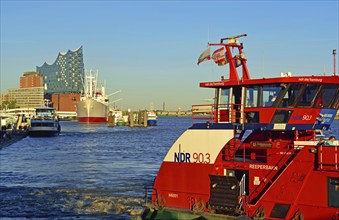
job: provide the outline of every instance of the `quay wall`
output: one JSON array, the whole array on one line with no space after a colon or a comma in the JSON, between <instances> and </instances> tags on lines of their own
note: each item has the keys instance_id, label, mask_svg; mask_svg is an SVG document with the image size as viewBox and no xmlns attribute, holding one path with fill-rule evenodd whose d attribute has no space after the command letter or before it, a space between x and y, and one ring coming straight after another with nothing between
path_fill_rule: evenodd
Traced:
<instances>
[{"instance_id":1,"label":"quay wall","mask_svg":"<svg viewBox=\"0 0 339 220\"><path fill-rule=\"evenodd\" d=\"M3 148L8 146L24 138L28 135L28 130L11 130L5 131L7 130L1 130L0 133L0 150Z\"/></svg>"}]
</instances>

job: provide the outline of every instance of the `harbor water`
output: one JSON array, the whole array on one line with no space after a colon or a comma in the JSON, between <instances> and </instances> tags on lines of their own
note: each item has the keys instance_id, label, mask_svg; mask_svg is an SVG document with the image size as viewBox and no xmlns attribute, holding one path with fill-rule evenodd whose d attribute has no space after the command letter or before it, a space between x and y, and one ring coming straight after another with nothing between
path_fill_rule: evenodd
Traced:
<instances>
[{"instance_id":1,"label":"harbor water","mask_svg":"<svg viewBox=\"0 0 339 220\"><path fill-rule=\"evenodd\" d=\"M115 127L109 127L105 124L88 125L75 122L61 122L62 129L59 136L47 138L33 138L27 137L15 143L0 150L0 219L7 219L136 219L141 212L144 201L144 186L152 186L163 158L174 141L190 126L192 121L190 117L158 117L158 126L145 128ZM339 123L337 119L332 125L331 130L326 133L327 136L334 135L339 138Z\"/></svg>"}]
</instances>

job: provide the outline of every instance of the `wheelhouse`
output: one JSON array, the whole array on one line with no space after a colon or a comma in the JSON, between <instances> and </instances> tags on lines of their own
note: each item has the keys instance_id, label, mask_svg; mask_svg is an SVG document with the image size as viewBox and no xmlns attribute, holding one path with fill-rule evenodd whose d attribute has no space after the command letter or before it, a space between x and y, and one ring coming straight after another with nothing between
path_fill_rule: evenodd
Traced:
<instances>
[{"instance_id":1,"label":"wheelhouse","mask_svg":"<svg viewBox=\"0 0 339 220\"><path fill-rule=\"evenodd\" d=\"M215 88L215 92L214 103L210 105L194 105L192 109L193 115L193 120L198 119L209 120L210 123L222 124L223 123L235 123L247 126L254 126L257 128L261 126L267 128L267 124L293 124L295 129L301 125L303 129L310 129L316 127L316 129L328 128L329 123L322 123L318 120L323 116L323 112L326 108L326 116L328 120L332 120L339 106L339 89L337 84L339 77L289 77L254 80L248 80L235 85L231 80L222 80L219 82L210 82L200 83L201 87L210 88ZM203 115L208 117L201 117Z\"/></svg>"}]
</instances>

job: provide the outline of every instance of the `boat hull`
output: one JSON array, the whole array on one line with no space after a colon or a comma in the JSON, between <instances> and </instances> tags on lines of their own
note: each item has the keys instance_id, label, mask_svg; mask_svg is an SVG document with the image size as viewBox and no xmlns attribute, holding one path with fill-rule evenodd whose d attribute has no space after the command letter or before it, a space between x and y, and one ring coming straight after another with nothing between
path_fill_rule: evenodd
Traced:
<instances>
[{"instance_id":1,"label":"boat hull","mask_svg":"<svg viewBox=\"0 0 339 220\"><path fill-rule=\"evenodd\" d=\"M46 131L42 130L38 130L40 131L29 131L29 134L27 134L31 137L50 137L59 135L60 132L58 131L44 130Z\"/></svg>"},{"instance_id":2,"label":"boat hull","mask_svg":"<svg viewBox=\"0 0 339 220\"><path fill-rule=\"evenodd\" d=\"M31 127L29 128L28 135L31 137L49 137L54 136L59 134L61 129L59 122L51 120L50 121L44 120L40 120L34 121L35 120L31 121Z\"/></svg>"},{"instance_id":3,"label":"boat hull","mask_svg":"<svg viewBox=\"0 0 339 220\"><path fill-rule=\"evenodd\" d=\"M191 220L200 219L219 220L223 220L228 219L226 220L236 219L240 220L241 219L252 219L245 216L237 216L239 217L224 215L216 214L204 212L205 213L196 213L190 210L179 209L169 208L165 207L165 208L150 207L146 207L142 214L141 218L144 220L153 219L160 219L158 220L164 219L181 220L179 219Z\"/></svg>"},{"instance_id":4,"label":"boat hull","mask_svg":"<svg viewBox=\"0 0 339 220\"><path fill-rule=\"evenodd\" d=\"M115 124L118 126L125 126L125 122L123 121L119 121Z\"/></svg>"},{"instance_id":5,"label":"boat hull","mask_svg":"<svg viewBox=\"0 0 339 220\"><path fill-rule=\"evenodd\" d=\"M148 127L149 126L156 126L157 124L157 120L153 119L151 119L147 120Z\"/></svg>"},{"instance_id":6,"label":"boat hull","mask_svg":"<svg viewBox=\"0 0 339 220\"><path fill-rule=\"evenodd\" d=\"M206 204L209 199L210 189L210 179L209 175L212 171L216 159L220 151L223 147L230 139L234 131L221 129L207 129L209 130L187 129L171 147L164 159L154 183L152 198L152 204L156 204L163 201L163 202L166 207L191 210L193 205L199 202Z\"/></svg>"},{"instance_id":7,"label":"boat hull","mask_svg":"<svg viewBox=\"0 0 339 220\"><path fill-rule=\"evenodd\" d=\"M83 123L103 123L107 122L107 119L108 107L105 103L99 102L94 99L88 98L89 99L80 100L82 101L78 102L76 106L77 110L77 114L78 122Z\"/></svg>"},{"instance_id":8,"label":"boat hull","mask_svg":"<svg viewBox=\"0 0 339 220\"><path fill-rule=\"evenodd\" d=\"M147 115L147 125L150 126L156 126L157 124L157 116L155 112L151 111L152 112L148 112Z\"/></svg>"},{"instance_id":9,"label":"boat hull","mask_svg":"<svg viewBox=\"0 0 339 220\"><path fill-rule=\"evenodd\" d=\"M83 123L103 123L107 121L107 118L105 117L78 117L78 122Z\"/></svg>"}]
</instances>

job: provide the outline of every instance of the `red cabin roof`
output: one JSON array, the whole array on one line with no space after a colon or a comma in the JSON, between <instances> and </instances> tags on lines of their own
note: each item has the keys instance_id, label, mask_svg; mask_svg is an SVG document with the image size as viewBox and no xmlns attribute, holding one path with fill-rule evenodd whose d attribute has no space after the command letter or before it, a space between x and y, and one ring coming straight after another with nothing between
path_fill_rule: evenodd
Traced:
<instances>
[{"instance_id":1,"label":"red cabin roof","mask_svg":"<svg viewBox=\"0 0 339 220\"><path fill-rule=\"evenodd\" d=\"M339 76L294 76L290 77L286 77L268 78L254 79L242 80L236 81L238 80L224 80L212 82L201 82L199 87L213 88L228 87L226 86L242 85L246 86L247 85L269 84L280 83L296 83L319 84L339 84Z\"/></svg>"}]
</instances>

